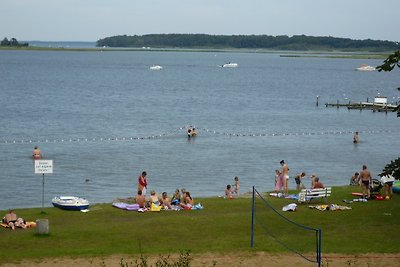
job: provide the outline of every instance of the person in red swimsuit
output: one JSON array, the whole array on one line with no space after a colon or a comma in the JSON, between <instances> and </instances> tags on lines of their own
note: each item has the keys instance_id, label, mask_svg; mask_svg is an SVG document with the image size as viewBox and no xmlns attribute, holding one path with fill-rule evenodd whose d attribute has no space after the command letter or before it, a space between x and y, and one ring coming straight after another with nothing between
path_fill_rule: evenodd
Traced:
<instances>
[{"instance_id":1,"label":"person in red swimsuit","mask_svg":"<svg viewBox=\"0 0 400 267\"><path fill-rule=\"evenodd\" d=\"M147 177L146 179L147 174L144 170L140 176L139 175L138 182L138 191L140 190L142 193L144 197L146 195L147 183Z\"/></svg>"}]
</instances>

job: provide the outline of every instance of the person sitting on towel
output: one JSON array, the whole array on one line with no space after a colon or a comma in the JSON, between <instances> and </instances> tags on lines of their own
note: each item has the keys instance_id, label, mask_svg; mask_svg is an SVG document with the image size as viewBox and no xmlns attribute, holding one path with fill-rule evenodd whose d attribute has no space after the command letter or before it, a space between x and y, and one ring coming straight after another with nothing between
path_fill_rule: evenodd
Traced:
<instances>
[{"instance_id":1,"label":"person sitting on towel","mask_svg":"<svg viewBox=\"0 0 400 267\"><path fill-rule=\"evenodd\" d=\"M143 195L141 190L138 190L138 191L137 195L135 199L137 204L138 204L140 208L145 208L145 202L146 204L145 196Z\"/></svg>"}]
</instances>

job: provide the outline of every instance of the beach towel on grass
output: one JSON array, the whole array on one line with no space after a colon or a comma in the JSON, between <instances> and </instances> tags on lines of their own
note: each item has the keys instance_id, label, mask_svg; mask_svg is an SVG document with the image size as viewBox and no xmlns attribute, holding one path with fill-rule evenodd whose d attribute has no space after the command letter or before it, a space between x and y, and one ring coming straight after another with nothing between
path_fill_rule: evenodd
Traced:
<instances>
[{"instance_id":1,"label":"beach towel on grass","mask_svg":"<svg viewBox=\"0 0 400 267\"><path fill-rule=\"evenodd\" d=\"M139 204L130 204L122 202L115 202L117 203L112 203L112 207L113 206L117 208L126 210L131 211L136 211L140 209Z\"/></svg>"},{"instance_id":2,"label":"beach towel on grass","mask_svg":"<svg viewBox=\"0 0 400 267\"><path fill-rule=\"evenodd\" d=\"M36 222L30 221L26 222L25 224L27 228L36 227ZM2 223L1 222L1 226L5 228L8 228L12 229L11 228L8 224ZM19 228L21 227L16 227Z\"/></svg>"},{"instance_id":3,"label":"beach towel on grass","mask_svg":"<svg viewBox=\"0 0 400 267\"><path fill-rule=\"evenodd\" d=\"M340 210L349 210L353 209L351 207L336 205L338 204L331 204L329 205L323 205L309 206L309 208L313 208L321 211L325 211L329 210L333 211Z\"/></svg>"}]
</instances>

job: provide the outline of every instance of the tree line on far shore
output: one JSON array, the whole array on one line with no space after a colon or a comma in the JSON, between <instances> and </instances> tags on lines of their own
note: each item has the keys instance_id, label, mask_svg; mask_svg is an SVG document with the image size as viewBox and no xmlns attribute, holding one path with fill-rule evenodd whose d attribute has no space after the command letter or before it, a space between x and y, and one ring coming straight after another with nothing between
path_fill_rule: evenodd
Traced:
<instances>
[{"instance_id":1,"label":"tree line on far shore","mask_svg":"<svg viewBox=\"0 0 400 267\"><path fill-rule=\"evenodd\" d=\"M391 41L373 40L369 39L363 40L355 40L347 38L327 37L318 37L302 35L295 35L291 37L284 35L279 36L259 35L219 35L197 34L149 34L147 35L135 35L131 36L125 35L121 35L103 38L97 41L97 47L127 47L140 48L144 47L161 48L211 48L222 49L226 48L243 49L262 49L285 50L297 50L301 51L314 50L330 50L353 51L369 51L374 52L387 51L391 51L400 49L400 43Z\"/></svg>"},{"instance_id":2,"label":"tree line on far shore","mask_svg":"<svg viewBox=\"0 0 400 267\"><path fill-rule=\"evenodd\" d=\"M13 47L26 47L30 45L27 43L22 43L18 42L16 38L13 38L9 39L5 37L0 43L0 46Z\"/></svg>"}]
</instances>

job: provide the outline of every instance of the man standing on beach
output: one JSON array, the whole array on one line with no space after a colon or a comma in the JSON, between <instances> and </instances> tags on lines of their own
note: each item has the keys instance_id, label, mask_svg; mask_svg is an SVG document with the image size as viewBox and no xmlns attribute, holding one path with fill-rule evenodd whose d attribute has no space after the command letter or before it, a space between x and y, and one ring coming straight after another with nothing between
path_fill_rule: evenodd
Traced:
<instances>
[{"instance_id":1,"label":"man standing on beach","mask_svg":"<svg viewBox=\"0 0 400 267\"><path fill-rule=\"evenodd\" d=\"M282 171L281 173L284 178L284 185L285 191L285 195L288 195L288 190L289 174L289 169L287 165L284 161L285 160L281 160L280 163L282 166Z\"/></svg>"},{"instance_id":2,"label":"man standing on beach","mask_svg":"<svg viewBox=\"0 0 400 267\"><path fill-rule=\"evenodd\" d=\"M138 192L139 190L141 191L143 196L147 195L146 194L147 184L147 177L146 179L147 174L146 171L143 171L141 175L139 176L138 181Z\"/></svg>"},{"instance_id":3,"label":"man standing on beach","mask_svg":"<svg viewBox=\"0 0 400 267\"><path fill-rule=\"evenodd\" d=\"M362 170L360 173L360 184L363 192L363 195L364 199L367 194L367 196L368 200L370 197L370 185L372 178L370 171L368 170L366 165L364 165L362 166Z\"/></svg>"}]
</instances>

